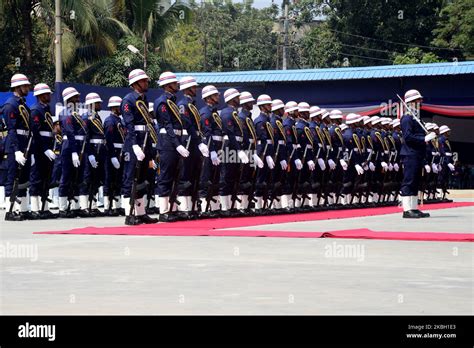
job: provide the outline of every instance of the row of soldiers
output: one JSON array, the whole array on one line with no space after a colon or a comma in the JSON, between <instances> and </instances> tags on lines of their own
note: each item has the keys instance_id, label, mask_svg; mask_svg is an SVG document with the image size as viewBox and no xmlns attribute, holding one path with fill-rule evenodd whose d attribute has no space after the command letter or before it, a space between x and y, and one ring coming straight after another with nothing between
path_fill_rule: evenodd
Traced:
<instances>
[{"instance_id":1,"label":"row of soldiers","mask_svg":"<svg viewBox=\"0 0 474 348\"><path fill-rule=\"evenodd\" d=\"M202 88L201 97L205 105L199 110L195 107L198 86L196 79L190 76L178 80L175 74L166 71L160 75L159 85L165 92L151 104L146 100L149 78L142 69L130 71L128 79L132 91L123 98L116 96L109 98L107 105L111 113L103 122L99 115L103 101L97 93L88 93L82 105L88 110L80 115L80 93L73 87L65 88L62 93L64 108L56 117L50 111L51 89L41 82L33 88L38 102L28 108L24 100L30 89L30 82L25 75L15 74L10 82L14 95L1 108L6 131L2 133L2 154L3 182L10 205L5 220L43 219L57 217L65 218L126 215L125 223L131 225L207 217L219 217L292 212L355 206L396 204L403 174L400 153L403 142L399 119L349 113L345 117L340 110L327 110L301 102L284 102L264 94L255 99L249 92L240 92L231 87L224 92L225 108L219 111L220 93L212 84ZM423 190L429 198L435 198L439 188L446 191L449 172L454 170L448 127L427 124L439 136L428 139L423 174ZM59 215L48 210L49 188L59 186ZM103 186L104 212L98 210L98 189ZM254 119L251 114L256 103L260 114ZM148 216L159 212L159 219ZM183 96L177 99L179 89Z\"/></svg>"}]
</instances>

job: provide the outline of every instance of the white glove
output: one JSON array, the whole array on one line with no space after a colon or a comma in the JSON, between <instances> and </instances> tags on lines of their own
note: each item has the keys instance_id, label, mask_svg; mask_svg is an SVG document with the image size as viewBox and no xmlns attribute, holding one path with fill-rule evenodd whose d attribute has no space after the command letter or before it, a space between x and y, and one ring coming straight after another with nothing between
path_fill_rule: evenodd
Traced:
<instances>
[{"instance_id":1,"label":"white glove","mask_svg":"<svg viewBox=\"0 0 474 348\"><path fill-rule=\"evenodd\" d=\"M426 165L424 166L425 170L426 173L430 173L431 171L431 167L428 165Z\"/></svg>"},{"instance_id":2,"label":"white glove","mask_svg":"<svg viewBox=\"0 0 474 348\"><path fill-rule=\"evenodd\" d=\"M35 157L33 153L30 157L31 161L31 164L29 165L34 166L35 164Z\"/></svg>"},{"instance_id":3,"label":"white glove","mask_svg":"<svg viewBox=\"0 0 474 348\"><path fill-rule=\"evenodd\" d=\"M97 168L98 166L98 164L94 155L89 155L88 157L89 161L93 168Z\"/></svg>"},{"instance_id":4,"label":"white glove","mask_svg":"<svg viewBox=\"0 0 474 348\"><path fill-rule=\"evenodd\" d=\"M439 172L438 169L438 165L434 163L432 163L432 169L433 173L437 174Z\"/></svg>"},{"instance_id":5,"label":"white glove","mask_svg":"<svg viewBox=\"0 0 474 348\"><path fill-rule=\"evenodd\" d=\"M258 168L263 168L264 164L263 162L257 154L253 154L253 158L255 163L256 163Z\"/></svg>"},{"instance_id":6,"label":"white glove","mask_svg":"<svg viewBox=\"0 0 474 348\"><path fill-rule=\"evenodd\" d=\"M399 166L396 162L393 166L394 169L397 173L399 170Z\"/></svg>"},{"instance_id":7,"label":"white glove","mask_svg":"<svg viewBox=\"0 0 474 348\"><path fill-rule=\"evenodd\" d=\"M54 161L55 160L57 156L56 155L52 150L48 149L49 150L44 151L44 154L48 157L50 161Z\"/></svg>"},{"instance_id":8,"label":"white glove","mask_svg":"<svg viewBox=\"0 0 474 348\"><path fill-rule=\"evenodd\" d=\"M364 171L368 171L369 169L368 165L365 163L363 167Z\"/></svg>"},{"instance_id":9,"label":"white glove","mask_svg":"<svg viewBox=\"0 0 474 348\"><path fill-rule=\"evenodd\" d=\"M318 160L317 161L319 166L322 171L324 171L326 169L326 165L323 159L322 158L318 158Z\"/></svg>"},{"instance_id":10,"label":"white glove","mask_svg":"<svg viewBox=\"0 0 474 348\"><path fill-rule=\"evenodd\" d=\"M375 171L376 168L373 162L371 162L370 161L369 166L370 171Z\"/></svg>"},{"instance_id":11,"label":"white glove","mask_svg":"<svg viewBox=\"0 0 474 348\"><path fill-rule=\"evenodd\" d=\"M72 159L73 165L76 169L77 168L80 166L80 162L78 154L75 152L73 153L72 154Z\"/></svg>"},{"instance_id":12,"label":"white glove","mask_svg":"<svg viewBox=\"0 0 474 348\"><path fill-rule=\"evenodd\" d=\"M153 170L156 170L158 167L156 162L152 159L151 161L150 159L150 164Z\"/></svg>"},{"instance_id":13,"label":"white glove","mask_svg":"<svg viewBox=\"0 0 474 348\"><path fill-rule=\"evenodd\" d=\"M387 171L388 167L388 164L387 163L383 161L382 163L381 161L381 165L383 169L383 170Z\"/></svg>"},{"instance_id":14,"label":"white glove","mask_svg":"<svg viewBox=\"0 0 474 348\"><path fill-rule=\"evenodd\" d=\"M280 160L281 169L284 171L286 171L288 167L288 165L286 161L287 160L282 160L281 162Z\"/></svg>"},{"instance_id":15,"label":"white glove","mask_svg":"<svg viewBox=\"0 0 474 348\"><path fill-rule=\"evenodd\" d=\"M344 159L340 159L340 163L344 171L346 171L348 169L348 165Z\"/></svg>"},{"instance_id":16,"label":"white glove","mask_svg":"<svg viewBox=\"0 0 474 348\"><path fill-rule=\"evenodd\" d=\"M455 167L452 163L448 163L448 167L451 171L455 171Z\"/></svg>"},{"instance_id":17,"label":"white glove","mask_svg":"<svg viewBox=\"0 0 474 348\"><path fill-rule=\"evenodd\" d=\"M216 152L214 151L213 150L210 154L211 160L213 165L216 166L220 164L220 161Z\"/></svg>"},{"instance_id":18,"label":"white glove","mask_svg":"<svg viewBox=\"0 0 474 348\"><path fill-rule=\"evenodd\" d=\"M120 167L120 163L118 159L119 158L114 157L112 159L111 157L111 162L115 169L119 169Z\"/></svg>"},{"instance_id":19,"label":"white glove","mask_svg":"<svg viewBox=\"0 0 474 348\"><path fill-rule=\"evenodd\" d=\"M335 162L331 159L329 159L328 162L328 164L331 170L333 170L337 167L336 166Z\"/></svg>"},{"instance_id":20,"label":"white glove","mask_svg":"<svg viewBox=\"0 0 474 348\"><path fill-rule=\"evenodd\" d=\"M176 148L176 149L181 156L185 158L187 158L188 157L190 153L189 152L184 146L180 145Z\"/></svg>"},{"instance_id":21,"label":"white glove","mask_svg":"<svg viewBox=\"0 0 474 348\"><path fill-rule=\"evenodd\" d=\"M359 165L357 164L356 163L355 168L356 170L358 175L362 175L364 172L363 168Z\"/></svg>"},{"instance_id":22,"label":"white glove","mask_svg":"<svg viewBox=\"0 0 474 348\"><path fill-rule=\"evenodd\" d=\"M297 170L301 170L303 167L303 165L300 159L296 159L294 162L296 166Z\"/></svg>"},{"instance_id":23,"label":"white glove","mask_svg":"<svg viewBox=\"0 0 474 348\"><path fill-rule=\"evenodd\" d=\"M145 157L145 155L139 145L136 144L132 146L134 152L136 156L138 161L142 161Z\"/></svg>"},{"instance_id":24,"label":"white glove","mask_svg":"<svg viewBox=\"0 0 474 348\"><path fill-rule=\"evenodd\" d=\"M269 168L270 169L272 170L275 166L275 164L272 157L270 156L266 156L266 162Z\"/></svg>"},{"instance_id":25,"label":"white glove","mask_svg":"<svg viewBox=\"0 0 474 348\"><path fill-rule=\"evenodd\" d=\"M393 167L392 163L389 163L388 165L388 169L389 171L393 171Z\"/></svg>"},{"instance_id":26,"label":"white glove","mask_svg":"<svg viewBox=\"0 0 474 348\"><path fill-rule=\"evenodd\" d=\"M436 134L433 132L431 132L425 136L425 142L428 142L432 140L436 137Z\"/></svg>"},{"instance_id":27,"label":"white glove","mask_svg":"<svg viewBox=\"0 0 474 348\"><path fill-rule=\"evenodd\" d=\"M16 162L20 164L22 166L24 166L27 160L26 159L24 156L23 152L20 151L16 151L15 154L15 158Z\"/></svg>"},{"instance_id":28,"label":"white glove","mask_svg":"<svg viewBox=\"0 0 474 348\"><path fill-rule=\"evenodd\" d=\"M200 143L198 146L198 148L204 157L209 157L209 150L207 145L203 143Z\"/></svg>"},{"instance_id":29,"label":"white glove","mask_svg":"<svg viewBox=\"0 0 474 348\"><path fill-rule=\"evenodd\" d=\"M249 159L245 152L243 150L239 150L241 151L238 151L238 156L242 163L247 164L249 161Z\"/></svg>"},{"instance_id":30,"label":"white glove","mask_svg":"<svg viewBox=\"0 0 474 348\"><path fill-rule=\"evenodd\" d=\"M315 165L314 161L311 160L307 162L308 166L310 171L314 171L315 169Z\"/></svg>"}]
</instances>

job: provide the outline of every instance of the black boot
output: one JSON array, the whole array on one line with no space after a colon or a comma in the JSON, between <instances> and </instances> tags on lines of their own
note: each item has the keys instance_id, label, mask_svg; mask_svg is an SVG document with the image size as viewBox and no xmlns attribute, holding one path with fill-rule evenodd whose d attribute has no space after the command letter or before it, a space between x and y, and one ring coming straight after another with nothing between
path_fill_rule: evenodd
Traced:
<instances>
[{"instance_id":1,"label":"black boot","mask_svg":"<svg viewBox=\"0 0 474 348\"><path fill-rule=\"evenodd\" d=\"M30 212L28 218L28 220L38 220L42 218L41 212L37 211L38 212Z\"/></svg>"},{"instance_id":2,"label":"black boot","mask_svg":"<svg viewBox=\"0 0 474 348\"><path fill-rule=\"evenodd\" d=\"M5 215L5 220L8 221L21 221L25 220L23 216L14 212L7 212Z\"/></svg>"},{"instance_id":3,"label":"black boot","mask_svg":"<svg viewBox=\"0 0 474 348\"><path fill-rule=\"evenodd\" d=\"M415 211L417 212L420 218L425 218L430 217L430 214L429 213L425 213L417 209Z\"/></svg>"},{"instance_id":4,"label":"black boot","mask_svg":"<svg viewBox=\"0 0 474 348\"><path fill-rule=\"evenodd\" d=\"M21 212L19 213L23 218L25 220L38 220L39 218L39 214L33 214L32 212L26 211L25 212Z\"/></svg>"},{"instance_id":5,"label":"black boot","mask_svg":"<svg viewBox=\"0 0 474 348\"><path fill-rule=\"evenodd\" d=\"M162 222L174 222L178 221L178 217L175 214L171 213L167 212L169 213L160 214L159 217L159 221Z\"/></svg>"},{"instance_id":6,"label":"black boot","mask_svg":"<svg viewBox=\"0 0 474 348\"><path fill-rule=\"evenodd\" d=\"M91 217L93 216L90 209L86 208L86 209L77 210L76 213L77 216L82 218L86 218Z\"/></svg>"},{"instance_id":7,"label":"black boot","mask_svg":"<svg viewBox=\"0 0 474 348\"><path fill-rule=\"evenodd\" d=\"M102 217L106 215L98 209L96 207L95 209L91 209L91 216L94 217Z\"/></svg>"},{"instance_id":8,"label":"black boot","mask_svg":"<svg viewBox=\"0 0 474 348\"><path fill-rule=\"evenodd\" d=\"M127 225L139 225L144 223L141 218L143 217L139 216L129 215L130 216L126 216L125 223Z\"/></svg>"},{"instance_id":9,"label":"black boot","mask_svg":"<svg viewBox=\"0 0 474 348\"><path fill-rule=\"evenodd\" d=\"M61 218L76 218L77 216L76 212L73 210L63 211L65 210L60 210L58 214L58 217Z\"/></svg>"},{"instance_id":10,"label":"black boot","mask_svg":"<svg viewBox=\"0 0 474 348\"><path fill-rule=\"evenodd\" d=\"M141 221L146 224L150 224L157 223L158 221L158 219L154 218L151 217L145 214L145 215L140 216Z\"/></svg>"},{"instance_id":11,"label":"black boot","mask_svg":"<svg viewBox=\"0 0 474 348\"><path fill-rule=\"evenodd\" d=\"M40 212L40 219L54 219L58 217L58 215L53 213L52 212L48 210L45 210Z\"/></svg>"},{"instance_id":12,"label":"black boot","mask_svg":"<svg viewBox=\"0 0 474 348\"><path fill-rule=\"evenodd\" d=\"M411 210L407 211L404 211L403 214L403 218L417 218L415 219L421 218L421 217L417 211L415 210Z\"/></svg>"}]
</instances>

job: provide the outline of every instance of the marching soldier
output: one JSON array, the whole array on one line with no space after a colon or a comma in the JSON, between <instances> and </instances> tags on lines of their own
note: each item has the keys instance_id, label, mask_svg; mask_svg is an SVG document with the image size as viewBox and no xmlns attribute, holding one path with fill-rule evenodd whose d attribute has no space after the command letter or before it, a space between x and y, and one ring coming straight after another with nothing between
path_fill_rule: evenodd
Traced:
<instances>
[{"instance_id":1,"label":"marching soldier","mask_svg":"<svg viewBox=\"0 0 474 348\"><path fill-rule=\"evenodd\" d=\"M84 160L84 175L82 185L80 185L80 191L79 202L81 211L80 212L80 217L95 217L104 215L97 207L97 200L96 196L99 188L104 181L105 173L104 165L106 156L105 139L105 135L102 121L98 113L101 109L102 98L96 93L90 93L86 95L85 102L88 111L81 116L85 123L86 131L88 135L85 150L87 160Z\"/></svg>"},{"instance_id":2,"label":"marching soldier","mask_svg":"<svg viewBox=\"0 0 474 348\"><path fill-rule=\"evenodd\" d=\"M105 179L103 188L104 202L104 213L108 216L125 216L125 211L121 206L120 190L123 173L123 149L125 138L125 129L124 124L120 117L120 106L122 102L122 98L115 96L110 97L107 105L110 110L110 115L105 119L103 127L105 135L106 145L105 172Z\"/></svg>"},{"instance_id":3,"label":"marching soldier","mask_svg":"<svg viewBox=\"0 0 474 348\"><path fill-rule=\"evenodd\" d=\"M58 217L48 210L48 200L50 184L53 168L57 156L55 152L57 146L55 142L53 121L50 110L51 95L52 93L48 85L41 83L34 87L34 94L37 98L37 102L31 106L31 114L33 138L35 145L34 150L35 164L31 167L29 192L30 196L31 213L32 219L46 219Z\"/></svg>"},{"instance_id":4,"label":"marching soldier","mask_svg":"<svg viewBox=\"0 0 474 348\"><path fill-rule=\"evenodd\" d=\"M209 148L210 156L204 160L201 176L200 195L202 216L209 217L218 217L219 204L218 193L220 178L220 167L221 161L218 156L222 153L223 140L222 131L222 122L217 110L220 95L217 89L213 85L208 85L201 90L202 98L206 105L199 110L201 117L201 124L205 141Z\"/></svg>"},{"instance_id":5,"label":"marching soldier","mask_svg":"<svg viewBox=\"0 0 474 348\"><path fill-rule=\"evenodd\" d=\"M10 221L18 221L31 218L28 209L28 200L26 194L26 184L28 181L32 158L31 155L32 137L30 117L30 110L26 104L25 98L30 90L31 85L27 77L22 74L15 74L11 79L11 87L13 94L5 103L3 107L3 112L8 132L6 138L4 148L8 167L5 188L5 196L9 197L10 205L9 211L6 213L5 220Z\"/></svg>"},{"instance_id":6,"label":"marching soldier","mask_svg":"<svg viewBox=\"0 0 474 348\"><path fill-rule=\"evenodd\" d=\"M243 165L239 165L238 160L244 165L248 163L249 159L242 146L243 140L243 128L238 115L239 98L240 94L236 89L230 88L224 92L224 97L227 107L222 110L220 115L222 122L224 158L222 165L220 194L221 212L222 217L236 215L231 210L232 200L237 198L238 187L240 184L240 173L243 169ZM235 191L235 197L232 197Z\"/></svg>"},{"instance_id":7,"label":"marching soldier","mask_svg":"<svg viewBox=\"0 0 474 348\"><path fill-rule=\"evenodd\" d=\"M146 181L146 172L153 155L152 148L152 142L157 142L157 135L155 131L152 119L148 111L148 106L146 98L146 93L148 90L149 78L143 70L136 69L131 71L128 77L129 85L133 90L124 97L121 104L121 111L126 131L125 141L123 149L124 153L124 171L121 190L123 207L126 215L125 224L130 225L147 224L156 223L158 220L147 215L145 211L144 196L147 188Z\"/></svg>"},{"instance_id":8,"label":"marching soldier","mask_svg":"<svg viewBox=\"0 0 474 348\"><path fill-rule=\"evenodd\" d=\"M84 162L83 157L85 153L87 134L86 122L78 115L79 107L79 93L74 87L69 87L63 90L62 95L65 109L60 113L59 118L63 135L63 140L61 152L61 177L59 185L59 217L68 218L74 218L83 215L80 211L78 186L83 182Z\"/></svg>"},{"instance_id":9,"label":"marching soldier","mask_svg":"<svg viewBox=\"0 0 474 348\"><path fill-rule=\"evenodd\" d=\"M276 165L272 177L271 199L271 203L275 209L281 209L282 207L281 203L282 189L284 179L284 174L288 168L288 163L286 143L286 133L283 126L283 118L285 105L281 99L275 99L272 101L270 122L274 132L274 149L275 147L274 161Z\"/></svg>"},{"instance_id":10,"label":"marching soldier","mask_svg":"<svg viewBox=\"0 0 474 348\"><path fill-rule=\"evenodd\" d=\"M268 192L269 188L267 184L269 181L271 173L275 166L274 159L273 161L274 152L273 129L270 122L270 116L272 100L268 95L262 94L257 99L257 105L260 110L260 114L254 121L257 138L257 152L252 156L258 168L258 173L256 177L255 200L255 212L258 214L264 213L264 209L266 208L266 201L268 198ZM265 166L263 161L264 159L266 164Z\"/></svg>"},{"instance_id":11,"label":"marching soldier","mask_svg":"<svg viewBox=\"0 0 474 348\"><path fill-rule=\"evenodd\" d=\"M294 200L292 196L293 190L297 177L297 173L302 170L303 166L300 157L300 153L298 145L298 138L296 130L296 112L298 109L298 105L295 101L290 101L285 104L285 110L286 116L283 121L283 125L286 136L286 151L288 155L287 160L289 167L289 169L286 174L286 180L284 181L284 185L282 189L281 204L283 209L289 212L294 208Z\"/></svg>"},{"instance_id":12,"label":"marching soldier","mask_svg":"<svg viewBox=\"0 0 474 348\"><path fill-rule=\"evenodd\" d=\"M180 181L183 188L187 182L191 183L189 187L180 189L178 196L179 206L178 208L184 218L197 218L197 205L200 176L202 168L202 157L209 157L209 151L208 147L204 142L201 124L201 117L195 105L195 99L198 85L195 78L191 76L187 76L180 79L180 90L183 91L183 97L177 104L188 134L190 138L189 149L190 154L183 164L182 173Z\"/></svg>"},{"instance_id":13,"label":"marching soldier","mask_svg":"<svg viewBox=\"0 0 474 348\"><path fill-rule=\"evenodd\" d=\"M418 90L410 90L405 93L404 102L408 108L408 113L404 114L401 119L401 128L403 139L401 153L403 164L403 179L400 192L401 192L403 211L403 218L422 218L429 217L429 213L424 213L418 210L418 195L420 180L422 174L423 162L426 151L426 143L432 140L436 137L436 133L426 131L422 125L419 114L419 108L422 102L422 97Z\"/></svg>"},{"instance_id":14,"label":"marching soldier","mask_svg":"<svg viewBox=\"0 0 474 348\"><path fill-rule=\"evenodd\" d=\"M189 148L190 144L190 138L176 103L176 94L179 88L178 80L173 72L165 72L160 75L159 82L159 86L164 89L164 93L154 101L154 108L159 128L159 137L158 150L160 158L160 171L157 182L157 186L155 191L160 211L159 221L166 222L177 221L177 216L174 212L179 203L177 199L180 183L180 173L183 167L182 160L186 161L190 154Z\"/></svg>"}]
</instances>

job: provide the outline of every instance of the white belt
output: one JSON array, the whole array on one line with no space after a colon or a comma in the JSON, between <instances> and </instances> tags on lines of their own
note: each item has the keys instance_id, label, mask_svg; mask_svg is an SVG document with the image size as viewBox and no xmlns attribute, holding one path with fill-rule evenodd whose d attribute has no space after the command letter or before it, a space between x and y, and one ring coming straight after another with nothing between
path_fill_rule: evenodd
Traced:
<instances>
[{"instance_id":1,"label":"white belt","mask_svg":"<svg viewBox=\"0 0 474 348\"><path fill-rule=\"evenodd\" d=\"M266 142L268 144L272 144L272 140L271 139L267 139ZM262 142L263 141L259 140L258 139L257 144L261 145L259 144L262 144Z\"/></svg>"},{"instance_id":2,"label":"white belt","mask_svg":"<svg viewBox=\"0 0 474 348\"><path fill-rule=\"evenodd\" d=\"M116 148L123 148L123 143L113 143L113 147Z\"/></svg>"},{"instance_id":3,"label":"white belt","mask_svg":"<svg viewBox=\"0 0 474 348\"><path fill-rule=\"evenodd\" d=\"M243 140L243 137L239 136L235 136L235 139L240 142L244 141ZM222 138L225 140L229 140L229 139L228 135L226 135Z\"/></svg>"},{"instance_id":4,"label":"white belt","mask_svg":"<svg viewBox=\"0 0 474 348\"><path fill-rule=\"evenodd\" d=\"M212 137L213 140L218 141L222 141L222 136L214 135Z\"/></svg>"},{"instance_id":5,"label":"white belt","mask_svg":"<svg viewBox=\"0 0 474 348\"><path fill-rule=\"evenodd\" d=\"M74 136L75 140L82 140L80 141L84 140L84 136L82 135L76 135ZM68 140L68 139L67 135L64 135L63 138L63 140Z\"/></svg>"},{"instance_id":6,"label":"white belt","mask_svg":"<svg viewBox=\"0 0 474 348\"><path fill-rule=\"evenodd\" d=\"M135 131L146 131L146 125L135 125L134 128Z\"/></svg>"},{"instance_id":7,"label":"white belt","mask_svg":"<svg viewBox=\"0 0 474 348\"><path fill-rule=\"evenodd\" d=\"M249 143L252 144L254 144L254 139L249 139Z\"/></svg>"},{"instance_id":8,"label":"white belt","mask_svg":"<svg viewBox=\"0 0 474 348\"><path fill-rule=\"evenodd\" d=\"M173 129L174 133L179 136L184 135L188 136L188 133L186 129L182 130L177 129ZM160 129L159 133L162 134L166 134L167 132L165 128L160 128Z\"/></svg>"},{"instance_id":9,"label":"white belt","mask_svg":"<svg viewBox=\"0 0 474 348\"><path fill-rule=\"evenodd\" d=\"M16 133L20 135L29 136L30 132L26 130L18 129L17 128Z\"/></svg>"},{"instance_id":10,"label":"white belt","mask_svg":"<svg viewBox=\"0 0 474 348\"><path fill-rule=\"evenodd\" d=\"M52 132L44 131L40 131L39 133L41 136L48 137L52 138L53 137L53 133Z\"/></svg>"},{"instance_id":11,"label":"white belt","mask_svg":"<svg viewBox=\"0 0 474 348\"><path fill-rule=\"evenodd\" d=\"M292 144L293 149L297 149L298 147L298 145L296 144Z\"/></svg>"},{"instance_id":12,"label":"white belt","mask_svg":"<svg viewBox=\"0 0 474 348\"><path fill-rule=\"evenodd\" d=\"M451 152L447 152L446 151L445 156L451 157L452 155L452 153Z\"/></svg>"},{"instance_id":13,"label":"white belt","mask_svg":"<svg viewBox=\"0 0 474 348\"><path fill-rule=\"evenodd\" d=\"M278 144L283 145L285 144L285 141L283 140L278 140Z\"/></svg>"},{"instance_id":14,"label":"white belt","mask_svg":"<svg viewBox=\"0 0 474 348\"><path fill-rule=\"evenodd\" d=\"M90 138L89 143L94 144L105 144L105 140L103 139L91 139Z\"/></svg>"},{"instance_id":15,"label":"white belt","mask_svg":"<svg viewBox=\"0 0 474 348\"><path fill-rule=\"evenodd\" d=\"M312 149L313 147L310 145L306 145L307 150L308 149Z\"/></svg>"}]
</instances>

